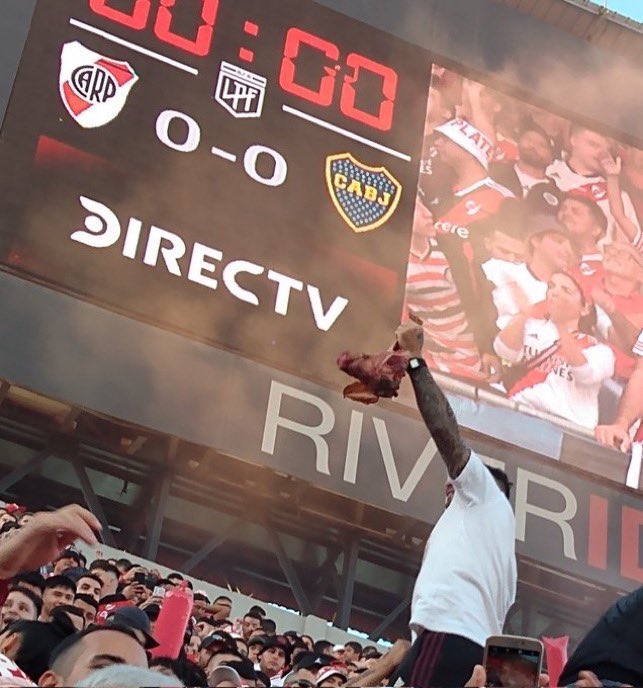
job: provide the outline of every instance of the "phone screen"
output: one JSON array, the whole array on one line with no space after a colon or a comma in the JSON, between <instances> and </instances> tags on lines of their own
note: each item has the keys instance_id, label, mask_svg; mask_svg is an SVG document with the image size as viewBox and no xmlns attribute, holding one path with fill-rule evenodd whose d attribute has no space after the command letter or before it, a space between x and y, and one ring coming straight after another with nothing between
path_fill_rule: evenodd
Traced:
<instances>
[{"instance_id":1,"label":"phone screen","mask_svg":"<svg viewBox=\"0 0 643 688\"><path fill-rule=\"evenodd\" d=\"M540 661L540 651L502 646L488 646L486 667L487 676L487 685L491 687L514 688L532 688L538 685Z\"/></svg>"}]
</instances>

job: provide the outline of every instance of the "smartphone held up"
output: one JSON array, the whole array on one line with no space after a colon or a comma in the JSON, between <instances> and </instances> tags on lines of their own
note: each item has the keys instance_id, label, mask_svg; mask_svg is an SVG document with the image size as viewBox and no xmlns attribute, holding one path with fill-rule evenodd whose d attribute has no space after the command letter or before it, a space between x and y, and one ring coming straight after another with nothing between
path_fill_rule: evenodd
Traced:
<instances>
[{"instance_id":1,"label":"smartphone held up","mask_svg":"<svg viewBox=\"0 0 643 688\"><path fill-rule=\"evenodd\" d=\"M539 686L539 679L542 669L544 646L538 639L518 636L501 635L503 636L492 636L487 639L484 655L484 665L487 677L487 686L491 687L512 688L533 688Z\"/></svg>"}]
</instances>

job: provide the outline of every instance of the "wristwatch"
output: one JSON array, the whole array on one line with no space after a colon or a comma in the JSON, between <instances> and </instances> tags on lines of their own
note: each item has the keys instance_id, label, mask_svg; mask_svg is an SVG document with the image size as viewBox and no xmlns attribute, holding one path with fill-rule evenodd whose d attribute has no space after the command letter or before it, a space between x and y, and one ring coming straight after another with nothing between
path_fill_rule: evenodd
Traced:
<instances>
[{"instance_id":1,"label":"wristwatch","mask_svg":"<svg viewBox=\"0 0 643 688\"><path fill-rule=\"evenodd\" d=\"M409 360L407 371L410 372L423 367L427 367L426 361L420 357L414 357Z\"/></svg>"}]
</instances>

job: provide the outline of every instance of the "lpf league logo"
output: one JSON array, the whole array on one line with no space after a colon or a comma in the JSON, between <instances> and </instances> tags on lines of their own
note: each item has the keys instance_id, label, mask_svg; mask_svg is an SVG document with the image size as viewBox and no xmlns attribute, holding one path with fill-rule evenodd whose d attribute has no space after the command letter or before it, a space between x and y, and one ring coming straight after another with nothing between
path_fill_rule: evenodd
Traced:
<instances>
[{"instance_id":1,"label":"lpf league logo","mask_svg":"<svg viewBox=\"0 0 643 688\"><path fill-rule=\"evenodd\" d=\"M236 118L258 118L262 115L267 83L268 79L224 61L222 61L214 95L214 99Z\"/></svg>"},{"instance_id":2,"label":"lpf league logo","mask_svg":"<svg viewBox=\"0 0 643 688\"><path fill-rule=\"evenodd\" d=\"M364 232L373 230L381 226L391 218L397 208L402 192L402 186L385 167L372 168L361 163L349 153L328 156L326 163L326 181L332 201L340 215L354 232Z\"/></svg>"},{"instance_id":3,"label":"lpf league logo","mask_svg":"<svg viewBox=\"0 0 643 688\"><path fill-rule=\"evenodd\" d=\"M64 45L61 54L61 66L59 82L61 98L67 110L77 123L84 128L94 128L103 126L114 120L122 110L132 88L138 80L138 76L128 63L111 59L90 50L78 42L71 42Z\"/></svg>"}]
</instances>

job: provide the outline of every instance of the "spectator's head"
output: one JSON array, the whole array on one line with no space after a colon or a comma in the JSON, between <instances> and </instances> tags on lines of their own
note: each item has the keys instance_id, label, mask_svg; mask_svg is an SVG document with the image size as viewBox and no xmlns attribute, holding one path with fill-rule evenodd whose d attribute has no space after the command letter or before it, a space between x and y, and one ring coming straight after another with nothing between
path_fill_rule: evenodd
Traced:
<instances>
[{"instance_id":1,"label":"spectator's head","mask_svg":"<svg viewBox=\"0 0 643 688\"><path fill-rule=\"evenodd\" d=\"M198 621L204 613L206 609L210 603L209 599L205 593L201 592L196 592L193 597L192 617L193 615Z\"/></svg>"},{"instance_id":2,"label":"spectator's head","mask_svg":"<svg viewBox=\"0 0 643 688\"><path fill-rule=\"evenodd\" d=\"M255 686L260 679L259 673L255 670L254 665L251 661L244 657L237 658L239 659L227 661L221 665L234 669L241 679L244 685Z\"/></svg>"},{"instance_id":3,"label":"spectator's head","mask_svg":"<svg viewBox=\"0 0 643 688\"><path fill-rule=\"evenodd\" d=\"M175 687L177 679L183 686L203 686L207 685L207 677L201 668L196 664L185 657L181 656L177 659L172 659L164 657L153 658L150 662L150 668L155 671L173 680Z\"/></svg>"},{"instance_id":4,"label":"spectator's head","mask_svg":"<svg viewBox=\"0 0 643 688\"><path fill-rule=\"evenodd\" d=\"M113 595L117 592L120 575L119 571L117 567L104 560L97 560L90 565L90 572L98 577L102 584L101 594L104 598L109 595Z\"/></svg>"},{"instance_id":5,"label":"spectator's head","mask_svg":"<svg viewBox=\"0 0 643 688\"><path fill-rule=\"evenodd\" d=\"M46 580L43 591L43 603L41 615L42 620L48 620L54 608L61 605L72 604L75 595L76 587L72 580L63 575L54 575Z\"/></svg>"},{"instance_id":6,"label":"spectator's head","mask_svg":"<svg viewBox=\"0 0 643 688\"><path fill-rule=\"evenodd\" d=\"M241 633L244 640L248 641L254 631L259 630L264 617L259 612L251 610L243 617Z\"/></svg>"},{"instance_id":7,"label":"spectator's head","mask_svg":"<svg viewBox=\"0 0 643 688\"><path fill-rule=\"evenodd\" d=\"M333 658L338 662L343 663L345 655L345 646L342 644L337 644L333 646L332 654Z\"/></svg>"},{"instance_id":8,"label":"spectator's head","mask_svg":"<svg viewBox=\"0 0 643 688\"><path fill-rule=\"evenodd\" d=\"M200 646L198 663L204 669L209 663L213 656L221 654L231 654L236 655L237 652L235 640L227 633L223 632L216 632L204 638L203 638Z\"/></svg>"},{"instance_id":9,"label":"spectator's head","mask_svg":"<svg viewBox=\"0 0 643 688\"><path fill-rule=\"evenodd\" d=\"M132 566L132 562L126 558L122 558L116 561L115 565L118 570L120 575L124 575Z\"/></svg>"},{"instance_id":10,"label":"spectator's head","mask_svg":"<svg viewBox=\"0 0 643 688\"><path fill-rule=\"evenodd\" d=\"M314 652L320 655L325 655L332 656L333 650L333 644L326 640L319 640L314 643Z\"/></svg>"},{"instance_id":11,"label":"spectator's head","mask_svg":"<svg viewBox=\"0 0 643 688\"><path fill-rule=\"evenodd\" d=\"M348 678L345 670L331 666L320 671L317 677L316 687L320 688L339 688L347 682Z\"/></svg>"},{"instance_id":12,"label":"spectator's head","mask_svg":"<svg viewBox=\"0 0 643 688\"><path fill-rule=\"evenodd\" d=\"M30 590L18 586L11 589L8 593L4 603L0 610L0 627L3 628L8 624L20 620L37 620L40 615L42 608L42 600Z\"/></svg>"},{"instance_id":13,"label":"spectator's head","mask_svg":"<svg viewBox=\"0 0 643 688\"><path fill-rule=\"evenodd\" d=\"M85 625L88 626L94 623L99 607L98 601L92 596L85 594L77 593L73 602L74 606L82 610L85 621Z\"/></svg>"},{"instance_id":14,"label":"spectator's head","mask_svg":"<svg viewBox=\"0 0 643 688\"><path fill-rule=\"evenodd\" d=\"M596 316L593 306L587 302L582 288L572 276L563 272L556 272L552 276L548 284L546 303L548 317L558 328L567 331L581 331L591 335L594 328Z\"/></svg>"},{"instance_id":15,"label":"spectator's head","mask_svg":"<svg viewBox=\"0 0 643 688\"><path fill-rule=\"evenodd\" d=\"M57 621L50 623L23 620L12 623L0 633L0 652L16 662L35 683L47 669L50 655L56 646L67 637L75 632L74 627L66 620L65 624Z\"/></svg>"},{"instance_id":16,"label":"spectator's head","mask_svg":"<svg viewBox=\"0 0 643 688\"><path fill-rule=\"evenodd\" d=\"M16 575L12 580L12 585L15 587L25 588L30 590L39 597L42 598L45 581L44 577L37 571L27 572Z\"/></svg>"},{"instance_id":17,"label":"spectator's head","mask_svg":"<svg viewBox=\"0 0 643 688\"><path fill-rule=\"evenodd\" d=\"M362 660L367 660L375 658L380 658L381 654L376 646L372 645L368 645L363 648L362 653Z\"/></svg>"},{"instance_id":18,"label":"spectator's head","mask_svg":"<svg viewBox=\"0 0 643 688\"><path fill-rule=\"evenodd\" d=\"M301 639L297 638L294 643L291 643L292 648L291 659L290 664L293 665L297 662L299 657L304 654L308 653L308 649Z\"/></svg>"},{"instance_id":19,"label":"spectator's head","mask_svg":"<svg viewBox=\"0 0 643 688\"><path fill-rule=\"evenodd\" d=\"M536 274L550 274L555 271L567 270L575 263L576 255L569 237L563 227L558 224L555 218L548 216L535 216L529 219L528 227L529 231L528 249L529 255L528 264Z\"/></svg>"},{"instance_id":20,"label":"spectator's head","mask_svg":"<svg viewBox=\"0 0 643 688\"><path fill-rule=\"evenodd\" d=\"M68 548L63 551L55 562L53 571L54 575L60 575L71 569L81 567L81 560L80 553L72 548Z\"/></svg>"},{"instance_id":21,"label":"spectator's head","mask_svg":"<svg viewBox=\"0 0 643 688\"><path fill-rule=\"evenodd\" d=\"M603 265L607 281L611 292L619 291L619 295L627 296L639 290L643 280L643 256L638 250L628 243L622 242L614 242L605 247Z\"/></svg>"},{"instance_id":22,"label":"spectator's head","mask_svg":"<svg viewBox=\"0 0 643 688\"><path fill-rule=\"evenodd\" d=\"M309 652L313 652L314 648L314 641L312 637L308 635L302 635L301 638L304 643L306 646Z\"/></svg>"},{"instance_id":23,"label":"spectator's head","mask_svg":"<svg viewBox=\"0 0 643 688\"><path fill-rule=\"evenodd\" d=\"M264 618L268 615L265 609L258 605L253 605L250 609L248 613L253 614L251 613L255 613Z\"/></svg>"},{"instance_id":24,"label":"spectator's head","mask_svg":"<svg viewBox=\"0 0 643 688\"><path fill-rule=\"evenodd\" d=\"M156 625L160 612L161 607L157 604L153 603L146 606L143 610L148 617L150 624L150 634L154 635Z\"/></svg>"},{"instance_id":25,"label":"spectator's head","mask_svg":"<svg viewBox=\"0 0 643 688\"><path fill-rule=\"evenodd\" d=\"M168 580L172 581L175 585L179 585L181 582L185 580L182 574L181 574L177 572L172 572L174 573L170 573L167 577L167 581Z\"/></svg>"},{"instance_id":26,"label":"spectator's head","mask_svg":"<svg viewBox=\"0 0 643 688\"><path fill-rule=\"evenodd\" d=\"M248 657L248 646L246 642L240 637L235 637L234 639L237 651L242 657Z\"/></svg>"},{"instance_id":27,"label":"spectator's head","mask_svg":"<svg viewBox=\"0 0 643 688\"><path fill-rule=\"evenodd\" d=\"M263 648L265 643L265 640L263 636L253 636L248 642L248 658L255 663L257 663L259 654Z\"/></svg>"},{"instance_id":28,"label":"spectator's head","mask_svg":"<svg viewBox=\"0 0 643 688\"><path fill-rule=\"evenodd\" d=\"M21 619L25 621L35 621L39 617L42 610L42 600L30 590L26 588L14 587L9 592L0 611L0 628L4 628L8 624L12 623Z\"/></svg>"},{"instance_id":29,"label":"spectator's head","mask_svg":"<svg viewBox=\"0 0 643 688\"><path fill-rule=\"evenodd\" d=\"M237 672L232 668L228 666L219 666L211 672L208 678L208 685L212 688L241 688L243 685L241 678Z\"/></svg>"},{"instance_id":30,"label":"spectator's head","mask_svg":"<svg viewBox=\"0 0 643 688\"><path fill-rule=\"evenodd\" d=\"M499 488L508 499L510 498L512 483L510 482L506 472L501 469L487 465L487 468L494 478Z\"/></svg>"},{"instance_id":31,"label":"spectator's head","mask_svg":"<svg viewBox=\"0 0 643 688\"><path fill-rule=\"evenodd\" d=\"M610 143L607 137L580 125L574 125L571 130L569 142L569 163L572 168L577 174L588 175L597 175L602 174L602 162L609 153L610 149Z\"/></svg>"},{"instance_id":32,"label":"spectator's head","mask_svg":"<svg viewBox=\"0 0 643 688\"><path fill-rule=\"evenodd\" d=\"M292 672L285 677L284 686L291 688L314 688L316 684L316 674L306 669L302 669Z\"/></svg>"},{"instance_id":33,"label":"spectator's head","mask_svg":"<svg viewBox=\"0 0 643 688\"><path fill-rule=\"evenodd\" d=\"M218 667L231 662L237 661L241 658L234 651L225 649L212 654L209 658L203 669L208 676Z\"/></svg>"},{"instance_id":34,"label":"spectator's head","mask_svg":"<svg viewBox=\"0 0 643 688\"><path fill-rule=\"evenodd\" d=\"M82 609L72 604L65 604L54 608L51 614L52 620L58 620L65 624L65 621L73 626L76 631L82 631L85 627L85 617Z\"/></svg>"},{"instance_id":35,"label":"spectator's head","mask_svg":"<svg viewBox=\"0 0 643 688\"><path fill-rule=\"evenodd\" d=\"M358 661L361 657L362 650L362 646L359 642L353 641L348 641L345 646L345 650L344 659L346 663L353 663Z\"/></svg>"},{"instance_id":36,"label":"spectator's head","mask_svg":"<svg viewBox=\"0 0 643 688\"><path fill-rule=\"evenodd\" d=\"M153 686L161 688L177 686L176 678L172 679L166 676L159 676L159 672L145 668L123 664L112 664L112 665L96 670L75 685L88 688L140 688L140 686Z\"/></svg>"},{"instance_id":37,"label":"spectator's head","mask_svg":"<svg viewBox=\"0 0 643 688\"><path fill-rule=\"evenodd\" d=\"M212 614L214 619L220 620L229 618L231 614L232 605L232 601L229 597L223 596L219 596L214 600L213 605L214 610Z\"/></svg>"},{"instance_id":38,"label":"spectator's head","mask_svg":"<svg viewBox=\"0 0 643 688\"><path fill-rule=\"evenodd\" d=\"M267 636L275 636L277 628L274 620L265 618L261 622L261 628Z\"/></svg>"},{"instance_id":39,"label":"spectator's head","mask_svg":"<svg viewBox=\"0 0 643 688\"><path fill-rule=\"evenodd\" d=\"M126 629L135 636L138 640L147 650L158 646L158 644L151 635L151 624L150 619L145 610L131 606L118 607L114 613L107 621L107 626Z\"/></svg>"},{"instance_id":40,"label":"spectator's head","mask_svg":"<svg viewBox=\"0 0 643 688\"><path fill-rule=\"evenodd\" d=\"M44 673L39 682L39 686L71 686L76 685L95 671L116 664L143 668L147 668L148 662L145 650L134 634L129 629L116 627L107 628L95 626L69 637L58 646L51 655L49 670Z\"/></svg>"},{"instance_id":41,"label":"spectator's head","mask_svg":"<svg viewBox=\"0 0 643 688\"><path fill-rule=\"evenodd\" d=\"M485 176L491 159L494 153L495 147L488 137L467 121L462 119L454 119L435 128L436 136L435 145L441 160L457 172L475 166L479 169L481 177Z\"/></svg>"},{"instance_id":42,"label":"spectator's head","mask_svg":"<svg viewBox=\"0 0 643 688\"><path fill-rule=\"evenodd\" d=\"M76 581L76 593L79 594L88 595L92 597L98 602L102 596L102 580L94 573L85 573Z\"/></svg>"},{"instance_id":43,"label":"spectator's head","mask_svg":"<svg viewBox=\"0 0 643 688\"><path fill-rule=\"evenodd\" d=\"M517 141L520 160L533 167L539 169L544 176L546 168L553 162L554 156L554 149L552 141L548 135L542 128L535 124L529 124L524 128L519 136Z\"/></svg>"},{"instance_id":44,"label":"spectator's head","mask_svg":"<svg viewBox=\"0 0 643 688\"><path fill-rule=\"evenodd\" d=\"M525 262L527 254L527 242L524 227L524 219L523 204L515 199L506 199L496 217L485 227L484 245L487 252L491 258L514 263Z\"/></svg>"},{"instance_id":45,"label":"spectator's head","mask_svg":"<svg viewBox=\"0 0 643 688\"><path fill-rule=\"evenodd\" d=\"M564 198L559 208L558 215L558 220L565 228L574 242L581 249L589 243L595 244L607 233L607 218L603 212L594 200L584 195L571 193Z\"/></svg>"},{"instance_id":46,"label":"spectator's head","mask_svg":"<svg viewBox=\"0 0 643 688\"><path fill-rule=\"evenodd\" d=\"M261 651L258 656L259 660L259 667L261 671L271 678L279 674L290 659L291 649L290 645L286 639L281 636L276 636L267 639Z\"/></svg>"}]
</instances>

